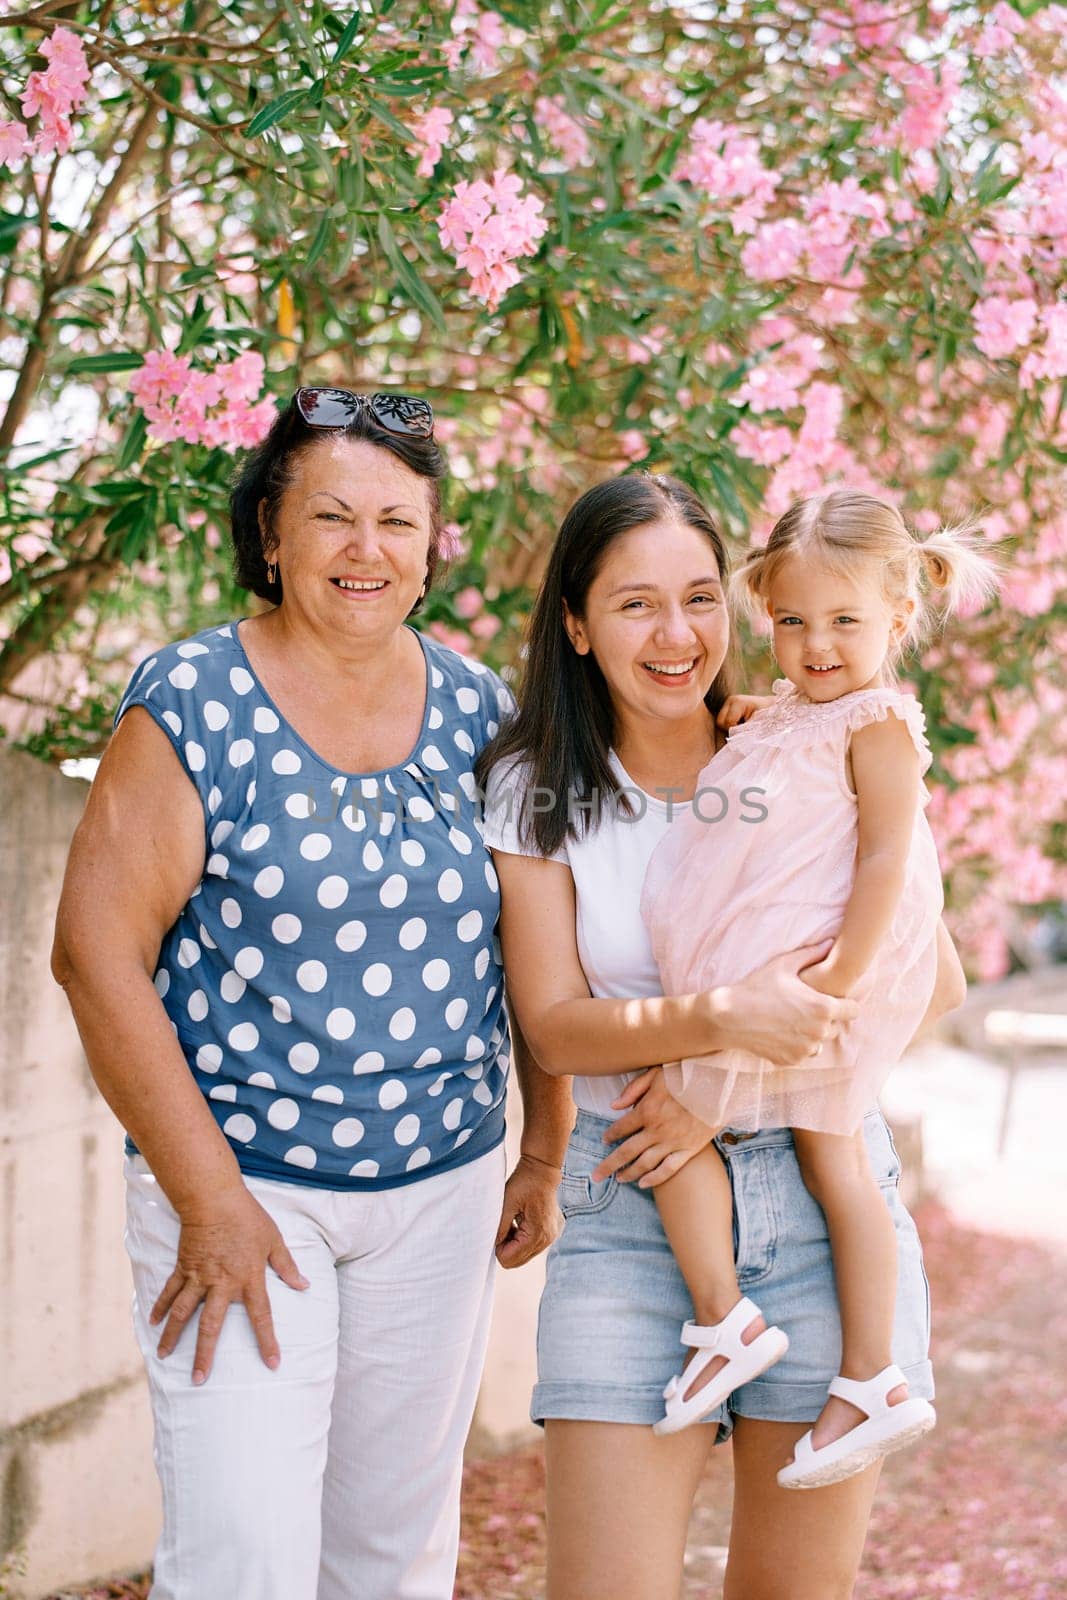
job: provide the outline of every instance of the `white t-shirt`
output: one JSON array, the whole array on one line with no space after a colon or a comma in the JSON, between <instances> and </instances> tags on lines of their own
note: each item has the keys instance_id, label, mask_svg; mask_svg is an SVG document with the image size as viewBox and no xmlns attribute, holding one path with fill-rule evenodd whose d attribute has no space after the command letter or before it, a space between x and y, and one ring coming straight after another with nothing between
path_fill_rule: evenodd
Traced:
<instances>
[{"instance_id":1,"label":"white t-shirt","mask_svg":"<svg viewBox=\"0 0 1067 1600\"><path fill-rule=\"evenodd\" d=\"M576 840L569 837L551 859L569 866L576 890L576 929L578 954L593 998L641 998L662 996L662 984L639 907L648 860L673 820L687 808L685 802L658 799L637 788L612 751L611 766L635 807L632 818L617 808L606 807L598 825ZM485 809L484 841L491 849L540 858L540 852L523 844L518 833L523 799L531 779L527 764L514 760L496 765L488 779ZM622 1114L610 1105L636 1073L573 1077L573 1095L578 1108L613 1120Z\"/></svg>"}]
</instances>

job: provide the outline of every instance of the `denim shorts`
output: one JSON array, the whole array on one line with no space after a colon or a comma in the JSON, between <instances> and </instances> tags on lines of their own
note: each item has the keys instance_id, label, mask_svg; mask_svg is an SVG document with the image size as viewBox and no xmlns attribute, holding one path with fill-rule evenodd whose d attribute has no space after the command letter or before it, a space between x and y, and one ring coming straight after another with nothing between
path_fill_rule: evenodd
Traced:
<instances>
[{"instance_id":1,"label":"denim shorts","mask_svg":"<svg viewBox=\"0 0 1067 1600\"><path fill-rule=\"evenodd\" d=\"M538 1326L538 1377L530 1413L536 1423L553 1418L650 1424L663 1415L662 1389L682 1361L681 1326L693 1314L691 1300L660 1223L653 1191L614 1178L596 1182L589 1175L610 1148L601 1138L610 1121L581 1111L568 1147L559 1194L566 1225L549 1252ZM785 1356L759 1378L735 1390L729 1401L705 1420L718 1424L718 1442L730 1436L733 1414L762 1420L813 1423L825 1401L829 1382L840 1370L840 1322L825 1215L803 1183L789 1128L745 1134L724 1130L715 1142L727 1165L732 1189L734 1243L740 1289L756 1301L767 1322L784 1328L791 1342ZM930 1295L915 1225L898 1194L900 1165L885 1119L873 1110L865 1117L864 1132L873 1169L895 1223L898 1252L898 1285L892 1357L908 1379L911 1396L933 1397L933 1377L928 1359Z\"/></svg>"}]
</instances>

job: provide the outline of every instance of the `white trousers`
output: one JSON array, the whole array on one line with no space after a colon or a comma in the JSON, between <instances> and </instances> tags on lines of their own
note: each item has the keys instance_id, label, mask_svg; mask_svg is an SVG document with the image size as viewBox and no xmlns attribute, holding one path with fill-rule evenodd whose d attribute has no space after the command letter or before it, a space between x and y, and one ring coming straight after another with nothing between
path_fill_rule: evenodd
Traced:
<instances>
[{"instance_id":1,"label":"white trousers","mask_svg":"<svg viewBox=\"0 0 1067 1600\"><path fill-rule=\"evenodd\" d=\"M155 1426L155 1460L163 1491L163 1528L156 1554L152 1600L452 1600L457 1553L462 1452L477 1397L487 1342L505 1164L504 1146L460 1168L397 1188L357 1193L247 1179L248 1188L276 1221L310 1289L293 1291L267 1269L268 1289L282 1361L274 1373L263 1364L243 1306L229 1307L207 1384L195 1388L190 1380L198 1317L188 1325L174 1354L162 1361L155 1352L162 1328L149 1326L148 1315L176 1261L179 1220L141 1157L127 1160L127 1246L133 1266L135 1327L147 1368Z\"/></svg>"}]
</instances>

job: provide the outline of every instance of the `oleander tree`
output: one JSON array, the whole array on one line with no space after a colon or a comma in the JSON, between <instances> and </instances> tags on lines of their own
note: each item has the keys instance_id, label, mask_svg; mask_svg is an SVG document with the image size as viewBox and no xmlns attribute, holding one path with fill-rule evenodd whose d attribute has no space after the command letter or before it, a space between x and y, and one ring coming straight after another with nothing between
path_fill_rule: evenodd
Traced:
<instances>
[{"instance_id":1,"label":"oleander tree","mask_svg":"<svg viewBox=\"0 0 1067 1600\"><path fill-rule=\"evenodd\" d=\"M120 686L140 653L248 606L231 581L222 528L235 453L258 440L298 381L413 391L432 400L453 468L446 575L419 622L447 643L508 667L551 534L568 502L593 480L632 465L681 473L705 496L738 546L762 536L791 499L840 480L890 495L920 529L975 511L1006 569L1000 599L935 641L908 671L924 701L936 754L933 818L948 874L955 925L977 973L1001 972L1036 915L1063 900L1066 877L1060 816L1067 760L1055 739L1065 713L1067 383L1067 7L999 0L746 0L549 0L545 3L277 0L47 0L16 12L0 3L0 720L6 737L49 759L100 750ZM770 681L765 641L749 640L751 682Z\"/></svg>"}]
</instances>

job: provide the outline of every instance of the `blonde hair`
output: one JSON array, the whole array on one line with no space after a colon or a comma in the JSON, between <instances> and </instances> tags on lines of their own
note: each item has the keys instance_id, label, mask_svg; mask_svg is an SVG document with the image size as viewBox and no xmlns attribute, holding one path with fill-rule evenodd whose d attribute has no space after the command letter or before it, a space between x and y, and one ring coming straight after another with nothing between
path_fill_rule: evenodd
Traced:
<instances>
[{"instance_id":1,"label":"blonde hair","mask_svg":"<svg viewBox=\"0 0 1067 1600\"><path fill-rule=\"evenodd\" d=\"M751 549L734 572L730 592L751 615L764 612L773 578L786 559L799 554L857 581L875 580L889 609L900 613L908 600L915 602L906 626L891 642L888 666L893 667L907 650L916 647L930 632L936 606L945 615L983 603L997 590L998 567L984 554L974 521L941 529L923 538L911 531L896 508L862 491L838 488L794 503L776 523L765 546Z\"/></svg>"}]
</instances>

